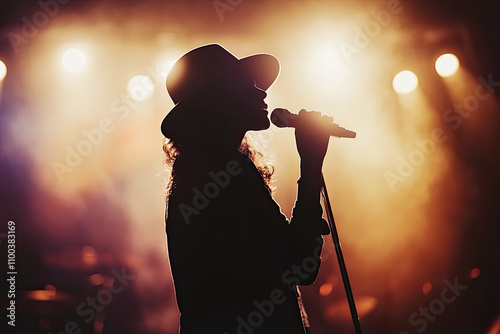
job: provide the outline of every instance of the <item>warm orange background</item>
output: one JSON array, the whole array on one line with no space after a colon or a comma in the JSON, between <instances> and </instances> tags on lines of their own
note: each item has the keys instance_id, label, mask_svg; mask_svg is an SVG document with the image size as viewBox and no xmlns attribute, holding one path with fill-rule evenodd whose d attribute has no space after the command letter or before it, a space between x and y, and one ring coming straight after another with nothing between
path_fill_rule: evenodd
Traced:
<instances>
[{"instance_id":1,"label":"warm orange background","mask_svg":"<svg viewBox=\"0 0 500 334\"><path fill-rule=\"evenodd\" d=\"M31 21L42 8L40 4L6 7L0 58L7 66L7 75L1 84L0 113L1 124L2 234L9 219L16 222L17 243L18 291L47 290L48 298L32 293L19 294L18 325L39 333L60 332L68 321L75 321L83 331L117 333L176 333L178 317L168 263L164 225L164 184L168 175L162 163L160 121L173 105L164 87L164 77L172 63L185 52L203 44L220 43L238 57L261 52L274 54L281 62L281 75L268 92L268 108L283 107L293 111L304 108L332 115L340 125L358 132L357 139L331 139L324 172L364 333L416 333L422 326L409 321L412 314L442 298L442 290L455 279L468 288L425 326L425 333L497 333L492 326L498 316L498 240L499 204L498 149L500 126L498 85L486 87L483 80L499 82L498 43L487 38L496 38L492 7L488 1L455 6L455 2L378 1L74 1L58 7L58 11L30 37L26 35L25 20ZM302 290L314 333L353 332L331 240L327 240L324 261L317 283ZM271 129L250 135L275 165L275 198L288 216L295 200L298 159L291 129ZM108 285L114 268L135 274L134 279L89 326L76 311L76 306ZM131 100L126 83L136 74L150 77L152 97L139 103ZM401 70L412 70L419 78L419 87L408 95L397 95L392 88L392 78ZM434 71L434 60L444 52L453 52L461 61L460 71L444 79ZM62 54L70 47L80 48L86 56L86 65L80 72L68 72L62 65ZM88 149L88 153L68 166L68 151ZM86 133L95 133L94 143L85 149ZM467 106L464 114L452 110L455 104ZM12 32L25 39L14 46Z\"/></svg>"}]
</instances>

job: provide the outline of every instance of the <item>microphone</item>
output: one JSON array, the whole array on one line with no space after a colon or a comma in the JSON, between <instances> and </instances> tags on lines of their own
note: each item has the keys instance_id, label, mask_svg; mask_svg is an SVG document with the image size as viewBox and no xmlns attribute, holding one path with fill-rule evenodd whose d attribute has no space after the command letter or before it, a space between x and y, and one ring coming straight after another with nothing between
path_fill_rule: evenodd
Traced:
<instances>
[{"instance_id":1,"label":"microphone","mask_svg":"<svg viewBox=\"0 0 500 334\"><path fill-rule=\"evenodd\" d=\"M296 127L299 121L297 113L296 115L283 108L277 108L273 110L270 118L272 123L276 126L281 128L286 127ZM328 132L331 136L349 138L356 138L356 132L346 129L342 127L335 123L330 123Z\"/></svg>"}]
</instances>

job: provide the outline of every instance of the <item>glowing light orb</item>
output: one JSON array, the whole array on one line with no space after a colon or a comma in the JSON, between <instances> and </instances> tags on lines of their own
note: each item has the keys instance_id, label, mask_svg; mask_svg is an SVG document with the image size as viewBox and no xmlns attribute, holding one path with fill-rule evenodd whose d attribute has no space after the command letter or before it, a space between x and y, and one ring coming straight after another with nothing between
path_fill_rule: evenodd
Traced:
<instances>
[{"instance_id":1,"label":"glowing light orb","mask_svg":"<svg viewBox=\"0 0 500 334\"><path fill-rule=\"evenodd\" d=\"M96 264L97 262L97 258L95 250L92 246L84 246L82 249L82 262L87 266L92 266Z\"/></svg>"},{"instance_id":2,"label":"glowing light orb","mask_svg":"<svg viewBox=\"0 0 500 334\"><path fill-rule=\"evenodd\" d=\"M76 72L82 70L86 63L86 57L84 53L79 49L75 48L71 48L64 53L62 61L65 69L71 72Z\"/></svg>"},{"instance_id":3,"label":"glowing light orb","mask_svg":"<svg viewBox=\"0 0 500 334\"><path fill-rule=\"evenodd\" d=\"M459 66L459 62L458 58L454 55L450 53L449 53L441 55L436 61L435 64L435 68L438 74L443 77L447 77L453 75L458 70Z\"/></svg>"},{"instance_id":4,"label":"glowing light orb","mask_svg":"<svg viewBox=\"0 0 500 334\"><path fill-rule=\"evenodd\" d=\"M422 291L424 295L426 295L430 293L432 289L432 284L430 282L426 282L422 287Z\"/></svg>"},{"instance_id":5,"label":"glowing light orb","mask_svg":"<svg viewBox=\"0 0 500 334\"><path fill-rule=\"evenodd\" d=\"M7 68L5 64L5 63L0 60L0 81L2 81L5 77L7 72Z\"/></svg>"},{"instance_id":6,"label":"glowing light orb","mask_svg":"<svg viewBox=\"0 0 500 334\"><path fill-rule=\"evenodd\" d=\"M395 91L399 94L407 94L413 91L417 88L418 84L418 79L416 75L410 71L406 70L398 73L394 78L392 84Z\"/></svg>"},{"instance_id":7,"label":"glowing light orb","mask_svg":"<svg viewBox=\"0 0 500 334\"><path fill-rule=\"evenodd\" d=\"M97 274L90 275L88 278L91 284L95 286L101 285L104 284L105 280L103 276L101 274L95 273Z\"/></svg>"},{"instance_id":8,"label":"glowing light orb","mask_svg":"<svg viewBox=\"0 0 500 334\"><path fill-rule=\"evenodd\" d=\"M343 58L341 53L332 45L325 44L323 45L319 45L314 53L314 58L312 59L312 63L316 70L317 71L324 74L324 75L333 76L337 78L343 79L348 76L349 72L346 60Z\"/></svg>"},{"instance_id":9,"label":"glowing light orb","mask_svg":"<svg viewBox=\"0 0 500 334\"><path fill-rule=\"evenodd\" d=\"M166 61L160 65L160 69L159 73L162 78L166 80L166 78L168 74L172 68L175 63L175 60L168 60L170 61Z\"/></svg>"},{"instance_id":10,"label":"glowing light orb","mask_svg":"<svg viewBox=\"0 0 500 334\"><path fill-rule=\"evenodd\" d=\"M128 83L127 87L127 91L130 98L137 102L141 102L147 100L152 97L155 89L154 85L152 81L149 77L142 75L137 75L132 78Z\"/></svg>"},{"instance_id":11,"label":"glowing light orb","mask_svg":"<svg viewBox=\"0 0 500 334\"><path fill-rule=\"evenodd\" d=\"M320 286L319 292L321 296L326 296L330 294L332 292L333 288L332 284L328 283L325 283Z\"/></svg>"},{"instance_id":12,"label":"glowing light orb","mask_svg":"<svg viewBox=\"0 0 500 334\"><path fill-rule=\"evenodd\" d=\"M480 269L478 268L473 268L470 273L470 277L474 279L477 278L480 274Z\"/></svg>"}]
</instances>

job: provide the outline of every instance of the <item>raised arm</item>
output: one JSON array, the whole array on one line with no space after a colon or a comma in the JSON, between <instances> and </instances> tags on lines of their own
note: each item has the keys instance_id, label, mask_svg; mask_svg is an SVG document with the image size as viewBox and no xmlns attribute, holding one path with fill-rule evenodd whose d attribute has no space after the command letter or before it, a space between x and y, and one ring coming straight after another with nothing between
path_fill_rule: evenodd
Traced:
<instances>
[{"instance_id":1,"label":"raised arm","mask_svg":"<svg viewBox=\"0 0 500 334\"><path fill-rule=\"evenodd\" d=\"M297 254L294 267L282 278L288 282L303 285L312 284L316 278L321 261L320 256L323 243L322 235L329 234L328 224L322 217L322 210L320 202L321 180L321 173L324 157L326 153L330 136L326 130L322 131L321 124L331 123L333 119L328 116L322 116L320 112L301 110L299 113L300 121L296 127L295 133L297 149L300 156L300 178L298 182L297 198L292 216L291 225L296 240Z\"/></svg>"}]
</instances>

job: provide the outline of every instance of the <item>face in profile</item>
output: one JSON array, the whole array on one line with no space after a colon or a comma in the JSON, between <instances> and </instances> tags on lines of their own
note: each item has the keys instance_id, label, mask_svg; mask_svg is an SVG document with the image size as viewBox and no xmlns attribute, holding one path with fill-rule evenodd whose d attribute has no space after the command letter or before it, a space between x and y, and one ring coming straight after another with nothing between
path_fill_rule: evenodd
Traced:
<instances>
[{"instance_id":1,"label":"face in profile","mask_svg":"<svg viewBox=\"0 0 500 334\"><path fill-rule=\"evenodd\" d=\"M269 128L270 124L268 117L267 105L264 100L268 94L255 86L253 78L248 74L244 72L239 75L232 78L223 84L220 91L220 97L222 104L222 110L223 116L228 125L244 131L253 130L263 130Z\"/></svg>"}]
</instances>

